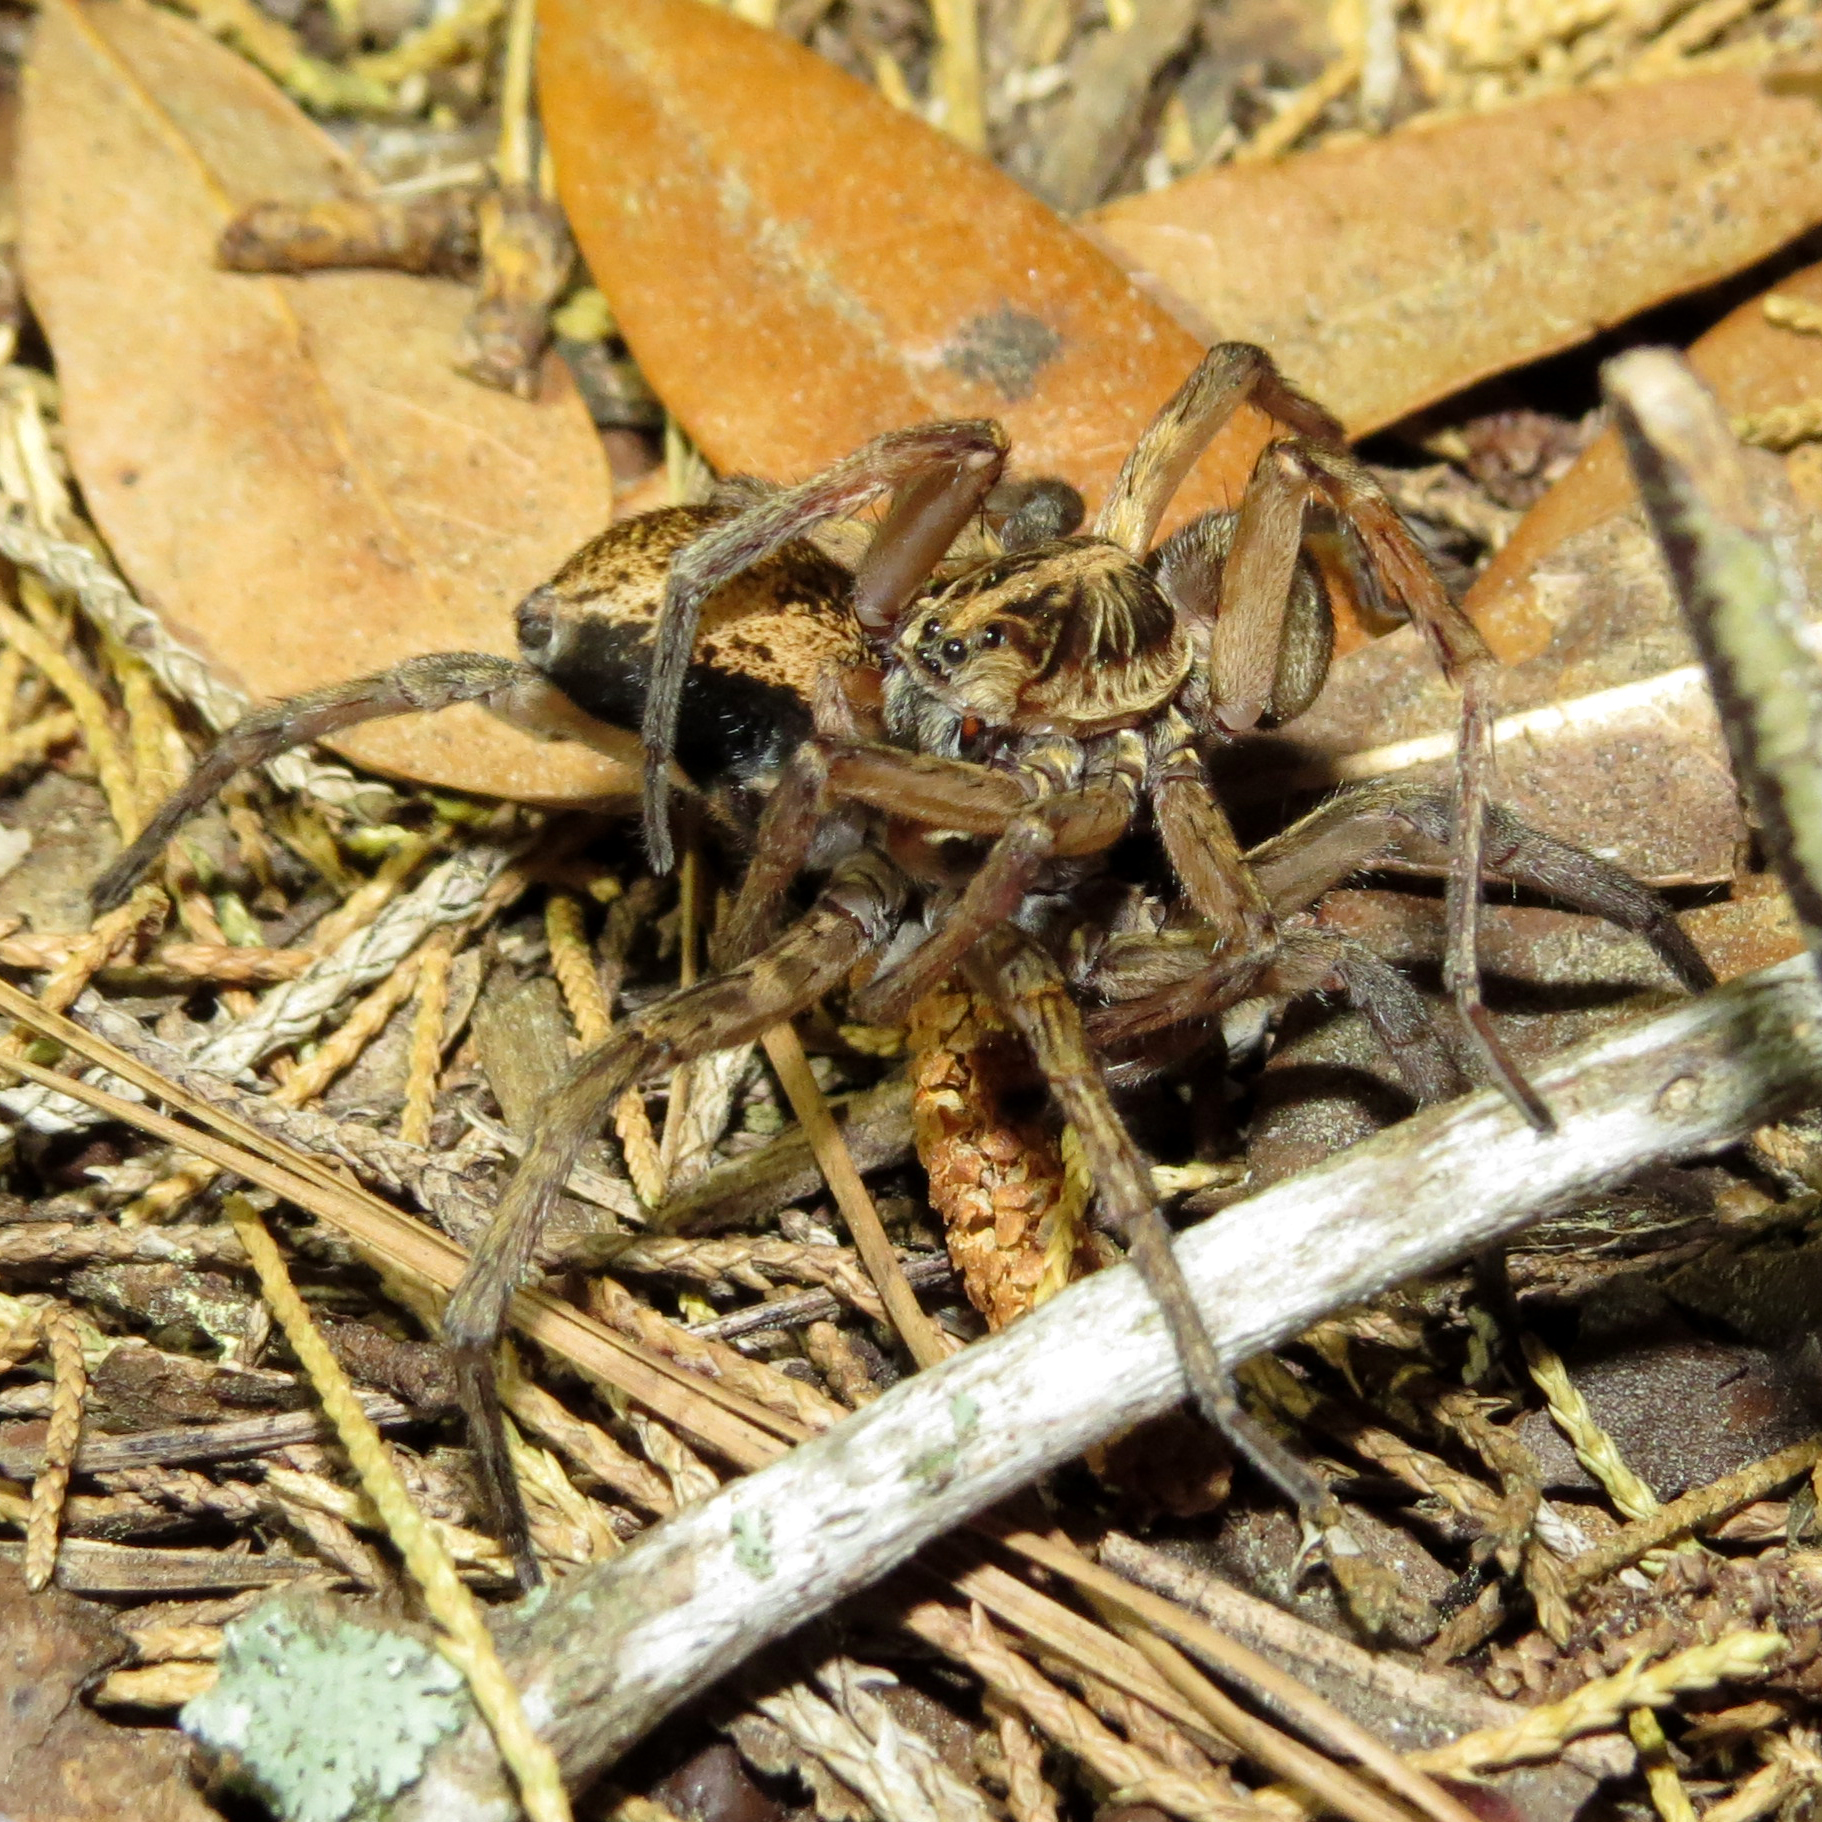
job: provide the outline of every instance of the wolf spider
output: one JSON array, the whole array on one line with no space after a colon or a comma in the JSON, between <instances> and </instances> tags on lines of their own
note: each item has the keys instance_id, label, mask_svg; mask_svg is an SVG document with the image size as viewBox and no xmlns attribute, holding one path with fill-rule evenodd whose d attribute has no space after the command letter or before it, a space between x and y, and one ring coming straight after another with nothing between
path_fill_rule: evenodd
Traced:
<instances>
[{"instance_id":1,"label":"wolf spider","mask_svg":"<svg viewBox=\"0 0 1822 1822\"><path fill-rule=\"evenodd\" d=\"M636 1015L574 1065L550 1104L444 1317L485 1464L506 1514L519 1511L499 1437L491 1364L510 1301L573 1162L619 1094L645 1077L754 1038L873 966L854 1003L860 1017L891 1023L959 968L1005 1009L1080 1137L1105 1224L1121 1237L1163 1308L1199 1408L1307 1513L1325 1502L1319 1482L1242 1412L1183 1279L1140 1153L1113 1108L1094 1045L1126 1046L1246 1000L1338 987L1363 1009L1421 1102L1455 1092L1456 1066L1404 978L1355 944L1299 926L1294 915L1359 868L1429 842L1451 854L1448 983L1494 1077L1536 1123L1549 1117L1500 1049L1478 998L1473 921L1484 866L1643 934L1692 989L1711 977L1658 898L1609 864L1530 830L1488 803L1487 651L1369 472L1346 451L1338 425L1249 344L1216 345L1141 436L1087 536L1065 489L1038 487L971 554L958 553L1001 474L1007 442L991 421L945 423L887 434L798 487L740 483L710 508L654 514L603 533L518 609L522 662L464 653L425 658L252 715L226 737L97 890L103 901L123 894L179 823L233 772L289 745L377 716L474 699L533 731L589 737L644 710L647 844L660 871L670 866L673 756L682 757L767 793L751 860L715 954L721 972ZM1342 525L1384 596L1416 623L1465 702L1457 791L1377 786L1336 799L1248 857L1204 778L1204 749L1300 714L1323 685L1334 644L1328 593L1304 546L1312 510ZM1064 901L1147 812L1194 924L1165 936L1107 941L1079 990L1100 1004L1089 1027L1051 950L1026 929L1037 903ZM1168 501L1215 431L1248 399L1289 430L1261 454L1237 511L1207 513L1150 550ZM830 871L811 909L777 934L789 889L810 866ZM883 494L892 506L864 548L840 525ZM515 1553L527 1562L522 1518L510 1526Z\"/></svg>"}]
</instances>

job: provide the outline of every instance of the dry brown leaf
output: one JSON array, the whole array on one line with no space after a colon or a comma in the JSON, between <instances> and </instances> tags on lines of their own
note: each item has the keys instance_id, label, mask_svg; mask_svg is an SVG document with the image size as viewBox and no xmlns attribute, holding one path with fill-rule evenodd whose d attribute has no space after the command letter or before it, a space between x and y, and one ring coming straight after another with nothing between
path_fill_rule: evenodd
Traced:
<instances>
[{"instance_id":1,"label":"dry brown leaf","mask_svg":"<svg viewBox=\"0 0 1822 1822\"><path fill-rule=\"evenodd\" d=\"M1552 635L1543 583L1547 563L1566 543L1635 506L1637 497L1615 434L1610 431L1596 440L1555 487L1535 506L1471 590L1466 603L1500 657L1515 664L1540 651ZM1732 414L1758 413L1822 397L1822 337L1799 333L1768 321L1762 298L1756 298L1732 312L1687 350L1690 362ZM1787 475L1800 500L1813 510L1822 504L1814 444L1801 445L1784 458ZM1777 282L1774 293L1822 305L1822 264Z\"/></svg>"},{"instance_id":2,"label":"dry brown leaf","mask_svg":"<svg viewBox=\"0 0 1822 1822\"><path fill-rule=\"evenodd\" d=\"M1564 94L1484 115L1459 116L1270 163L1230 165L1100 209L1082 225L1204 339L1243 338L1267 346L1292 378L1334 409L1355 436L1367 433L1480 379L1572 344L1661 300L1742 270L1822 219L1822 192L1813 177L1822 153L1822 113L1811 100L1768 96L1754 74L1734 73Z\"/></svg>"},{"instance_id":3,"label":"dry brown leaf","mask_svg":"<svg viewBox=\"0 0 1822 1822\"><path fill-rule=\"evenodd\" d=\"M127 1659L132 1647L105 1607L79 1599L57 1587L29 1596L16 1566L0 1562L0 1625L8 1644L0 1660L0 1710L8 1719L0 1731L0 1783L7 1815L53 1822L91 1822L131 1815L147 1822L207 1822L219 1813L204 1801L188 1773L190 1748L180 1735L111 1725L83 1705L82 1691L104 1670Z\"/></svg>"},{"instance_id":4,"label":"dry brown leaf","mask_svg":"<svg viewBox=\"0 0 1822 1822\"><path fill-rule=\"evenodd\" d=\"M454 373L451 350L469 300L457 285L393 273L327 273L298 278L232 275L215 268L215 243L238 209L265 197L307 201L356 187L360 178L336 147L257 71L186 22L142 4L53 2L41 10L28 79L22 150L23 248L29 293L57 356L71 459L90 510L134 586L227 677L258 697L281 696L437 649L513 650L512 606L609 518L612 494L605 460L583 404L554 358L535 404L489 392ZM427 782L537 802L572 800L623 788L633 775L576 745L540 745L470 707L359 728L330 743L365 764Z\"/></svg>"},{"instance_id":5,"label":"dry brown leaf","mask_svg":"<svg viewBox=\"0 0 1822 1822\"><path fill-rule=\"evenodd\" d=\"M1115 265L1001 173L796 43L693 0L555 0L541 9L540 93L565 206L578 241L647 377L718 469L797 479L885 430L933 418L997 416L1010 431L1022 470L1064 475L1095 503L1139 432L1195 365L1202 345L1127 281ZM1178 515L1228 501L1240 489L1270 425L1248 409L1211 449L1179 499Z\"/></svg>"}]
</instances>

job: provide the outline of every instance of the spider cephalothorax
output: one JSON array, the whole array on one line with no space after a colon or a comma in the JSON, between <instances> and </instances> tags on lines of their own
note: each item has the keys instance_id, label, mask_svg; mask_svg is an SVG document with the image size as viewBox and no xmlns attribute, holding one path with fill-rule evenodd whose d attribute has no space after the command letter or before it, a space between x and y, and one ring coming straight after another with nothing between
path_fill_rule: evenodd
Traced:
<instances>
[{"instance_id":1,"label":"spider cephalothorax","mask_svg":"<svg viewBox=\"0 0 1822 1822\"><path fill-rule=\"evenodd\" d=\"M1124 1239L1169 1319L1197 1403L1306 1508L1324 1497L1311 1475L1243 1416L1177 1265L1144 1161L1113 1108L1097 1054L1211 1020L1240 1001L1339 987L1362 1007L1420 1101L1454 1092L1460 1078L1422 1003L1398 973L1351 941L1312 929L1296 915L1358 869L1403 852L1451 856L1448 982L1496 1077L1535 1121L1549 1117L1503 1058L1479 1001L1472 935L1483 865L1643 933L1691 987L1708 973L1659 900L1609 864L1531 831L1487 802L1486 650L1333 420L1286 383L1261 349L1224 343L1210 353L1143 434L1086 536L1067 489L1032 487L992 533L979 523L1007 455L999 426L969 421L892 432L798 487L737 483L704 509L652 515L606 532L527 599L519 615L523 662L466 653L427 658L251 716L222 742L97 890L118 899L187 813L240 766L357 720L474 699L533 729L625 743L609 722L642 717L648 849L668 868L675 761L695 761L699 783L769 790L738 898L716 944L723 971L644 1010L578 1062L549 1104L444 1320L498 1495L516 1510L492 1386L493 1348L561 1185L609 1106L644 1077L753 1038L872 970L856 1002L864 1017L893 1021L958 970L1002 1007L1079 1136L1103 1223ZM1203 747L1300 712L1320 689L1333 646L1328 600L1304 549L1312 509L1343 527L1387 604L1408 614L1464 695L1464 739L1457 791L1381 786L1338 798L1263 848L1245 855L1204 774ZM1031 908L1046 894L1069 893L1130 830L1151 828L1174 877L1170 929L1119 936L1070 982ZM1237 512L1206 515L1151 550L1169 499L1214 432L1247 399L1289 432L1261 455ZM799 875L830 869L812 909L779 931ZM839 683L885 670L882 717ZM870 540L853 519L881 495L893 503Z\"/></svg>"},{"instance_id":2,"label":"spider cephalothorax","mask_svg":"<svg viewBox=\"0 0 1822 1822\"><path fill-rule=\"evenodd\" d=\"M923 752L960 755L963 742L983 730L1085 737L1138 726L1156 714L1182 688L1194 658L1191 643L1154 577L1127 552L1100 539L1079 537L1053 541L986 561L916 602L894 646L885 695L887 730L894 739Z\"/></svg>"}]
</instances>

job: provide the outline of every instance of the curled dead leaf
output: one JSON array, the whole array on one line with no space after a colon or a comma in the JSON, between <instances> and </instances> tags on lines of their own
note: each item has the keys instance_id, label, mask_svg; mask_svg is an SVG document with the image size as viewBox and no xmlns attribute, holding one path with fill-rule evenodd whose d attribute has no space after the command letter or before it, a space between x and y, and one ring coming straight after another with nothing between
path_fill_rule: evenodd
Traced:
<instances>
[{"instance_id":1,"label":"curled dead leaf","mask_svg":"<svg viewBox=\"0 0 1822 1822\"><path fill-rule=\"evenodd\" d=\"M1746 832L1726 745L1696 652L1637 503L1616 439L1607 432L1531 511L1467 596L1467 605L1501 660L1501 795L1536 825L1609 856L1636 873L1668 884L1731 880ZM1247 786L1259 792L1282 787L1287 771L1304 784L1333 783L1428 767L1443 776L1457 708L1449 692L1422 664L1416 637L1402 629L1336 664L1321 700L1291 729L1285 765L1256 764ZM1773 323L1758 298L1733 312L1690 348L1689 361L1734 413L1764 412L1822 397L1822 338ZM1813 515L1790 529L1789 544L1814 593L1822 589L1822 462L1813 443L1781 457L1792 490ZM1822 305L1822 265L1778 282L1776 295ZM1766 467L1781 459L1754 451Z\"/></svg>"},{"instance_id":2,"label":"curled dead leaf","mask_svg":"<svg viewBox=\"0 0 1822 1822\"><path fill-rule=\"evenodd\" d=\"M57 356L70 458L89 508L130 580L181 636L254 696L278 697L436 650L513 651L512 606L609 518L612 488L598 439L567 375L553 358L535 404L483 390L453 372L451 346L468 304L462 288L434 279L371 271L254 278L218 270L215 243L239 208L266 197L307 201L358 188L361 178L336 147L260 74L187 23L152 7L53 0L40 12L22 138L23 251L29 293ZM363 727L329 742L352 759L425 782L538 803L596 797L636 784L636 773L573 744L540 745L470 707Z\"/></svg>"}]
</instances>

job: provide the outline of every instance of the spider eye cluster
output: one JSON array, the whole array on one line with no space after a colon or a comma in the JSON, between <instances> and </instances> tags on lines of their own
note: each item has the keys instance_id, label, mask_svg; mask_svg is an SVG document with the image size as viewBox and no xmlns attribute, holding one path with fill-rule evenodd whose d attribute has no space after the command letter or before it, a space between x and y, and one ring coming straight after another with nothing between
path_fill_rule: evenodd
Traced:
<instances>
[{"instance_id":1,"label":"spider eye cluster","mask_svg":"<svg viewBox=\"0 0 1822 1822\"><path fill-rule=\"evenodd\" d=\"M924 620L918 629L916 644L918 658L931 670L953 670L959 668L975 653L997 649L1005 643L1008 632L1002 623L994 623L968 636L951 634L947 637L941 620L933 616Z\"/></svg>"}]
</instances>

